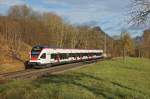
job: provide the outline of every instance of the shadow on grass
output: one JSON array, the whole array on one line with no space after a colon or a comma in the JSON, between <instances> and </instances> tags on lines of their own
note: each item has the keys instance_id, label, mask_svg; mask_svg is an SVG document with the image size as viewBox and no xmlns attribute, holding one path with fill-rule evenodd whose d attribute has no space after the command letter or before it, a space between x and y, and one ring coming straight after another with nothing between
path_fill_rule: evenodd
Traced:
<instances>
[{"instance_id":1,"label":"shadow on grass","mask_svg":"<svg viewBox=\"0 0 150 99\"><path fill-rule=\"evenodd\" d=\"M97 96L100 95L104 97L104 98L108 98L110 99L118 97L118 98L122 98L127 97L124 94L112 92L109 87L108 85L108 88L106 84L106 86L99 85L101 84L98 82L103 82L110 85L111 84L116 86L119 87L127 89L131 91L134 91L139 92L143 94L143 93L134 89L130 88L126 86L124 86L118 83L105 80L98 77L95 77L95 76L84 73L73 73L71 74L66 74L54 75L50 75L41 79L36 79L38 80L33 81L33 83L36 87L40 87L40 85L44 84L48 84L52 83L60 85L65 84L65 85L70 84L72 84L79 87L87 90L91 92L95 95ZM89 85L85 83L81 82L84 80L82 79L86 79L90 80L90 79L95 81L99 83L97 84L94 83L94 82Z\"/></svg>"},{"instance_id":2,"label":"shadow on grass","mask_svg":"<svg viewBox=\"0 0 150 99\"><path fill-rule=\"evenodd\" d=\"M109 81L104 79L98 78L100 77L95 77L95 76L82 73L81 74L90 78L95 79L97 80L106 82L111 83L111 84L116 86L122 88L132 91L140 93L144 95L148 95L150 97L149 95L139 90L126 86L114 81Z\"/></svg>"}]
</instances>

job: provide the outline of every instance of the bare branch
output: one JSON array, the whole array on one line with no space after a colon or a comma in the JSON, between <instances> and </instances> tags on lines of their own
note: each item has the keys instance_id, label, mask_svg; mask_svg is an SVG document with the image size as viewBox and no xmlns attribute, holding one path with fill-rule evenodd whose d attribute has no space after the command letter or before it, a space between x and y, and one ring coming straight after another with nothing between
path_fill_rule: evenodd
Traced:
<instances>
[{"instance_id":1,"label":"bare branch","mask_svg":"<svg viewBox=\"0 0 150 99\"><path fill-rule=\"evenodd\" d=\"M137 25L142 24L148 23L149 25L150 19L150 0L135 0L133 3L133 7L131 13L130 23L135 24Z\"/></svg>"}]
</instances>

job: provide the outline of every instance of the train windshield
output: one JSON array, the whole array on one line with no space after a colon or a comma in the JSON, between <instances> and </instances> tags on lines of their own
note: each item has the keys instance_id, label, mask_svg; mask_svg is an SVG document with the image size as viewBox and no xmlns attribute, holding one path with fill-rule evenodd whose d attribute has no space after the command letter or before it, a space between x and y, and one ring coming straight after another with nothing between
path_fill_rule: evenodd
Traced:
<instances>
[{"instance_id":1,"label":"train windshield","mask_svg":"<svg viewBox=\"0 0 150 99\"><path fill-rule=\"evenodd\" d=\"M38 46L36 46L32 48L31 53L31 57L33 58L37 58L44 47Z\"/></svg>"}]
</instances>

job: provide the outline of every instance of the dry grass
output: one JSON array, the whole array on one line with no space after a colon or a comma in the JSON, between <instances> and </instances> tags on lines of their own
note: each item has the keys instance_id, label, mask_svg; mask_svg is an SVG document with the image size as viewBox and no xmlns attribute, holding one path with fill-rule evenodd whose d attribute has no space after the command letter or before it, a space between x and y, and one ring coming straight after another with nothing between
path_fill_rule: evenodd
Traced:
<instances>
[{"instance_id":1,"label":"dry grass","mask_svg":"<svg viewBox=\"0 0 150 99\"><path fill-rule=\"evenodd\" d=\"M20 63L14 62L16 63L4 64L0 65L0 73L14 72L16 71L23 70L25 69L23 63L19 62Z\"/></svg>"},{"instance_id":2,"label":"dry grass","mask_svg":"<svg viewBox=\"0 0 150 99\"><path fill-rule=\"evenodd\" d=\"M20 58L16 59L13 55L13 52L10 47L7 41L5 41L1 36L0 38L0 73L12 72L20 70L23 70L24 68L24 61L25 61L27 60L29 55L28 52L30 51L31 47L23 42L21 42L20 50L17 52L17 56Z\"/></svg>"}]
</instances>

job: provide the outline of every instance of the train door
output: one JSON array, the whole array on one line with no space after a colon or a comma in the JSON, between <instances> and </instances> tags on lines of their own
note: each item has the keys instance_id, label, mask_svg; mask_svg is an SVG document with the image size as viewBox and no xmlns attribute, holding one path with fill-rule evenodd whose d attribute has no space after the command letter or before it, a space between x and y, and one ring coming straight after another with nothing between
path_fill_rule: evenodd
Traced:
<instances>
[{"instance_id":1,"label":"train door","mask_svg":"<svg viewBox=\"0 0 150 99\"><path fill-rule=\"evenodd\" d=\"M50 57L51 55L50 59L50 63L59 63L60 61L60 57L59 53L51 53Z\"/></svg>"},{"instance_id":2,"label":"train door","mask_svg":"<svg viewBox=\"0 0 150 99\"><path fill-rule=\"evenodd\" d=\"M50 58L48 57L50 56L45 53L42 53L40 57L40 61L42 64L46 64L49 63L50 59L49 61Z\"/></svg>"}]
</instances>

